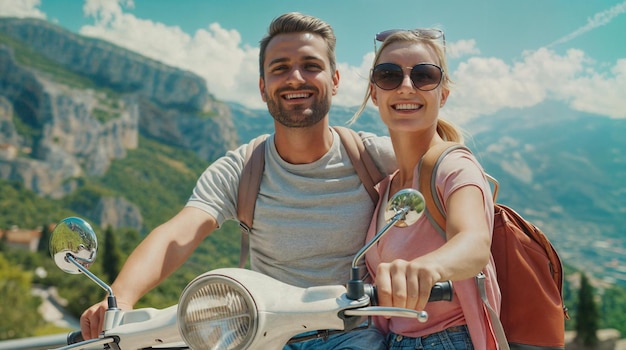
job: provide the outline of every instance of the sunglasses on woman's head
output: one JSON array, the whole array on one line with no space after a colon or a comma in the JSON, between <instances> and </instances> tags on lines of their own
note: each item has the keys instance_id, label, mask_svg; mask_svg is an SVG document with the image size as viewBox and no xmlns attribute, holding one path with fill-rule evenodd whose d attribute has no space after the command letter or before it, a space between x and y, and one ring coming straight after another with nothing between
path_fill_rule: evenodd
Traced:
<instances>
[{"instance_id":1,"label":"sunglasses on woman's head","mask_svg":"<svg viewBox=\"0 0 626 350\"><path fill-rule=\"evenodd\" d=\"M411 69L409 76L414 87L422 91L429 91L438 87L442 80L443 76L443 71L438 65L426 63L422 63L411 67L406 67ZM382 63L377 65L372 69L371 78L371 82L383 90L393 90L399 87L402 83L404 79L404 72L402 67L393 63Z\"/></svg>"},{"instance_id":2,"label":"sunglasses on woman's head","mask_svg":"<svg viewBox=\"0 0 626 350\"><path fill-rule=\"evenodd\" d=\"M417 29L408 30L404 29L392 29L383 31L376 34L374 39L375 51L377 51L377 46L376 42L383 42L391 35L398 32L410 32L418 36L418 37L433 40L437 40L441 38L442 40L444 51L446 44L445 39L445 35L443 31L439 29L431 28L421 29L419 28Z\"/></svg>"}]
</instances>

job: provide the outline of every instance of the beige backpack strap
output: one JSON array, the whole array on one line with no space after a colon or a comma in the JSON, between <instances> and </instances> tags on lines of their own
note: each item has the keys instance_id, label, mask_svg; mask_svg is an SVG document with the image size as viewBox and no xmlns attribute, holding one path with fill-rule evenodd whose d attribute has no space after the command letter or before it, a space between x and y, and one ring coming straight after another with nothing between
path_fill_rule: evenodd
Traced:
<instances>
[{"instance_id":1,"label":"beige backpack strap","mask_svg":"<svg viewBox=\"0 0 626 350\"><path fill-rule=\"evenodd\" d=\"M442 204L437 196L436 187L436 181L434 173L442 160L448 153L456 149L463 148L469 150L461 144L454 142L443 142L431 147L422 158L418 164L418 177L419 190L423 195L426 202L426 214L428 218L441 235L445 238L445 225L446 221Z\"/></svg>"},{"instance_id":2,"label":"beige backpack strap","mask_svg":"<svg viewBox=\"0 0 626 350\"><path fill-rule=\"evenodd\" d=\"M333 126L334 130L338 133L356 172L375 205L378 201L379 195L376 185L383 179L383 176L379 170L365 146L361 138L358 133L351 129L339 126Z\"/></svg>"},{"instance_id":3,"label":"beige backpack strap","mask_svg":"<svg viewBox=\"0 0 626 350\"><path fill-rule=\"evenodd\" d=\"M252 225L255 206L264 168L265 152L265 141L269 135L262 135L252 140L247 146L243 169L239 185L237 208L239 225L241 229L241 246L239 268L245 267L249 249L249 235Z\"/></svg>"}]
</instances>

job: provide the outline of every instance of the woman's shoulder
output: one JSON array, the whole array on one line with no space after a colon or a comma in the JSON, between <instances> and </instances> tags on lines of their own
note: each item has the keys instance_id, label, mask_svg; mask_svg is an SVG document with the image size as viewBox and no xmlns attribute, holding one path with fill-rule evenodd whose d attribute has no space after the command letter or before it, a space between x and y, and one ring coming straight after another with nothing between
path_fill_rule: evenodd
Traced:
<instances>
[{"instance_id":1,"label":"woman's shoulder","mask_svg":"<svg viewBox=\"0 0 626 350\"><path fill-rule=\"evenodd\" d=\"M482 188L486 183L484 169L478 160L472 152L466 149L455 149L446 155L439 164L436 170L436 177L437 187L447 189L442 192L453 191L457 188L467 185L476 185Z\"/></svg>"},{"instance_id":2,"label":"woman's shoulder","mask_svg":"<svg viewBox=\"0 0 626 350\"><path fill-rule=\"evenodd\" d=\"M449 152L440 162L437 170L447 172L452 172L467 169L474 169L483 172L483 168L481 164L477 158L472 151L465 147L460 147L462 148L457 148Z\"/></svg>"}]
</instances>

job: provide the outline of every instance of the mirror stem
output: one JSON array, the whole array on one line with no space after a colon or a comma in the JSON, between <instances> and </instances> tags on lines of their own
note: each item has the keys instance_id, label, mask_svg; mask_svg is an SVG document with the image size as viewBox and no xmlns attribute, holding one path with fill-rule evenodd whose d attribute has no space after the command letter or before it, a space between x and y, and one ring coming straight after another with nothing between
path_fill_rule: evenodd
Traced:
<instances>
[{"instance_id":1,"label":"mirror stem","mask_svg":"<svg viewBox=\"0 0 626 350\"><path fill-rule=\"evenodd\" d=\"M357 263L370 248L373 244L377 243L384 234L389 231L390 228L396 224L399 220L403 219L405 215L409 212L410 208L409 207L405 207L401 209L392 217L381 231L377 233L375 237L362 248L359 251L353 260L352 265L353 270L356 266L357 268Z\"/></svg>"},{"instance_id":2,"label":"mirror stem","mask_svg":"<svg viewBox=\"0 0 626 350\"><path fill-rule=\"evenodd\" d=\"M68 253L66 256L66 259L75 266L90 279L104 289L108 294L107 300L109 309L117 309L117 303L112 288L105 283L92 273L76 260L76 259L73 255Z\"/></svg>"},{"instance_id":3,"label":"mirror stem","mask_svg":"<svg viewBox=\"0 0 626 350\"><path fill-rule=\"evenodd\" d=\"M375 237L362 248L359 251L353 260L351 271L351 279L347 285L347 297L351 300L357 300L363 297L365 293L364 290L364 285L359 273L358 262L372 246L379 241L386 232L400 220L404 219L404 218L411 208L405 207L400 209L375 236Z\"/></svg>"}]
</instances>

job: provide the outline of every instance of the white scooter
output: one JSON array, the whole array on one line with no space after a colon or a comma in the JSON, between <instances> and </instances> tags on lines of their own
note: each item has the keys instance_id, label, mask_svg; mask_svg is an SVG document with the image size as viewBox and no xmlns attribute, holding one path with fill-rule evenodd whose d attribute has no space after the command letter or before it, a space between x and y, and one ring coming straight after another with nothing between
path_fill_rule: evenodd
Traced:
<instances>
[{"instance_id":1,"label":"white scooter","mask_svg":"<svg viewBox=\"0 0 626 350\"><path fill-rule=\"evenodd\" d=\"M118 308L112 289L88 270L95 258L97 247L96 236L89 224L82 219L73 217L62 220L53 231L49 248L58 267L69 273L83 273L107 291L109 307L105 315L104 329L98 339L82 340L80 331L70 333L67 345L58 349L209 349L215 350L280 349L286 344L357 329L370 316L410 317L425 322L429 315L424 311L376 306L376 289L371 285L364 283L359 275L358 262L373 245L393 226L407 226L412 224L422 215L425 205L423 196L417 190L405 189L393 196L386 208L386 226L356 254L352 262L351 279L346 285L337 285L302 288L292 286L251 270L232 268L217 269L198 276L185 287L177 305L161 310L148 308L125 311ZM438 282L432 289L429 301L451 300L453 292L451 281Z\"/></svg>"}]
</instances>

